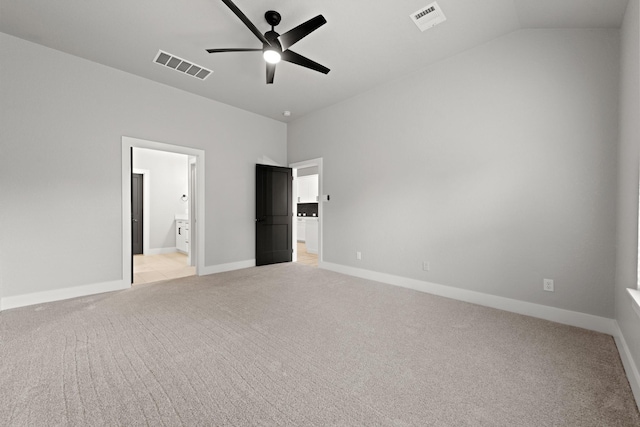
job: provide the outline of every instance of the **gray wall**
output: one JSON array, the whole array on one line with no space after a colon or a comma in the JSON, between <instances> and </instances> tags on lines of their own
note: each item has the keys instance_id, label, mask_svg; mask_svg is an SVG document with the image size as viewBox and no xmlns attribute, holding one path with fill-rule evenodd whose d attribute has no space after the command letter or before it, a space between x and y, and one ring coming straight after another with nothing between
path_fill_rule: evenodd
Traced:
<instances>
[{"instance_id":1,"label":"gray wall","mask_svg":"<svg viewBox=\"0 0 640 427\"><path fill-rule=\"evenodd\" d=\"M286 165L286 124L269 119L0 33L0 98L0 184L1 188L0 223L5 225L0 244L0 284L3 297L118 280L122 279L122 243L121 136L127 136L201 149L206 151L205 266L254 259L254 214L255 160L264 155Z\"/></svg>"},{"instance_id":2,"label":"gray wall","mask_svg":"<svg viewBox=\"0 0 640 427\"><path fill-rule=\"evenodd\" d=\"M379 88L291 123L288 129L288 161L293 162L322 157L324 161L324 193L332 196L324 208L324 261L612 318L614 313L613 292L615 252L616 154L618 118L619 31L615 30L526 30L515 32ZM542 292L542 278L555 279L555 293ZM430 262L431 272L422 271L422 261ZM356 261L356 251L362 251L362 261Z\"/></svg>"},{"instance_id":3,"label":"gray wall","mask_svg":"<svg viewBox=\"0 0 640 427\"><path fill-rule=\"evenodd\" d=\"M616 308L616 318L632 356L636 366L640 368L640 318L632 309L631 301L625 288L637 288L638 234L638 196L640 145L640 32L639 27L640 9L638 0L630 0L624 22L621 38L621 76L620 99L620 138L618 196L617 262L615 296Z\"/></svg>"},{"instance_id":4,"label":"gray wall","mask_svg":"<svg viewBox=\"0 0 640 427\"><path fill-rule=\"evenodd\" d=\"M176 249L175 226L175 214L187 215L187 202L181 201L181 195L188 195L188 156L179 154L147 149L134 148L133 161L133 168L148 170L149 174L143 177L149 180L149 194L143 196L149 198L150 215L149 234L149 250L170 248Z\"/></svg>"}]
</instances>

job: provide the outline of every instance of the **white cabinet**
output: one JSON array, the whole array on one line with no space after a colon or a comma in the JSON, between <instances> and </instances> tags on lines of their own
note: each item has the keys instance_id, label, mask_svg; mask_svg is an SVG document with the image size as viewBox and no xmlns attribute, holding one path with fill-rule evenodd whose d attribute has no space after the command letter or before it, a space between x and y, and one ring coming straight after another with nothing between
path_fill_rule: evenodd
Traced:
<instances>
[{"instance_id":1,"label":"white cabinet","mask_svg":"<svg viewBox=\"0 0 640 427\"><path fill-rule=\"evenodd\" d=\"M307 176L303 176L298 178L298 203L318 203L318 186L319 182L318 179L318 175L311 175Z\"/></svg>"},{"instance_id":2,"label":"white cabinet","mask_svg":"<svg viewBox=\"0 0 640 427\"><path fill-rule=\"evenodd\" d=\"M297 226L297 241L301 242L305 242L306 236L305 219L303 218L298 217L296 222Z\"/></svg>"},{"instance_id":3,"label":"white cabinet","mask_svg":"<svg viewBox=\"0 0 640 427\"><path fill-rule=\"evenodd\" d=\"M187 254L189 251L189 220L176 220L176 249L180 252Z\"/></svg>"},{"instance_id":4,"label":"white cabinet","mask_svg":"<svg viewBox=\"0 0 640 427\"><path fill-rule=\"evenodd\" d=\"M306 251L309 253L318 254L318 218L307 218L305 219Z\"/></svg>"}]
</instances>

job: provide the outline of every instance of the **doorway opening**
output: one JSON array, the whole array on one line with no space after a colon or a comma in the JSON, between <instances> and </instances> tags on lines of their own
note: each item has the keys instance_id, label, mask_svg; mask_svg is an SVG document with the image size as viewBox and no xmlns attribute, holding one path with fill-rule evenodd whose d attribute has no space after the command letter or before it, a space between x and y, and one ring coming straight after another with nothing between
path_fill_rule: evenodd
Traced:
<instances>
[{"instance_id":1,"label":"doorway opening","mask_svg":"<svg viewBox=\"0 0 640 427\"><path fill-rule=\"evenodd\" d=\"M195 267L190 265L189 255L192 251L190 247L190 219L189 200L194 200L191 196L190 157L184 154L134 147L132 151L132 241L133 263L133 285L150 283L195 275Z\"/></svg>"},{"instance_id":2,"label":"doorway opening","mask_svg":"<svg viewBox=\"0 0 640 427\"><path fill-rule=\"evenodd\" d=\"M123 279L133 284L149 283L193 275L199 275L204 257L204 223L198 220L204 217L204 151L185 147L126 137L122 137L123 173Z\"/></svg>"},{"instance_id":3,"label":"doorway opening","mask_svg":"<svg viewBox=\"0 0 640 427\"><path fill-rule=\"evenodd\" d=\"M322 199L322 158L294 163L289 165L293 170L294 181L293 190L293 210L294 214L293 241L293 261L315 267L322 266L322 235L324 214Z\"/></svg>"}]
</instances>

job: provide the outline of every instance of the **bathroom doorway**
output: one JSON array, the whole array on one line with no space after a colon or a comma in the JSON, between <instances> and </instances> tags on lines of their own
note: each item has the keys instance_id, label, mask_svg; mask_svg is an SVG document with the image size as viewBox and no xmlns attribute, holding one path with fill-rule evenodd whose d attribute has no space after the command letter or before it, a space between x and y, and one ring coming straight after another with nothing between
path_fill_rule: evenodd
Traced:
<instances>
[{"instance_id":1,"label":"bathroom doorway","mask_svg":"<svg viewBox=\"0 0 640 427\"><path fill-rule=\"evenodd\" d=\"M204 215L201 208L204 204L204 151L155 142L123 137L123 276L133 284L151 283L199 274L198 273L204 250L204 233L197 220ZM141 197L142 201L142 220L133 215L133 194L131 183L142 181ZM135 256L133 231L141 223L142 233L142 253Z\"/></svg>"},{"instance_id":2,"label":"bathroom doorway","mask_svg":"<svg viewBox=\"0 0 640 427\"><path fill-rule=\"evenodd\" d=\"M195 268L189 265L190 241L190 232L189 195L192 184L190 178L190 159L188 155L160 150L134 147L132 151L132 229L133 281L134 285L156 282L195 275Z\"/></svg>"}]
</instances>

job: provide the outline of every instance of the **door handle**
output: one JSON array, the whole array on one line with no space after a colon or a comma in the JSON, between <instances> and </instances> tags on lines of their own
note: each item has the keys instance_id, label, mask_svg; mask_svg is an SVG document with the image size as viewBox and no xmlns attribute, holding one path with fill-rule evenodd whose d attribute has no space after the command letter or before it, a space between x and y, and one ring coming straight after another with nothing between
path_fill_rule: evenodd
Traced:
<instances>
[{"instance_id":1,"label":"door handle","mask_svg":"<svg viewBox=\"0 0 640 427\"><path fill-rule=\"evenodd\" d=\"M132 219L133 222L138 222L138 219Z\"/></svg>"},{"instance_id":2,"label":"door handle","mask_svg":"<svg viewBox=\"0 0 640 427\"><path fill-rule=\"evenodd\" d=\"M259 219L255 219L256 222L260 222L265 221L266 218L263 218Z\"/></svg>"}]
</instances>

